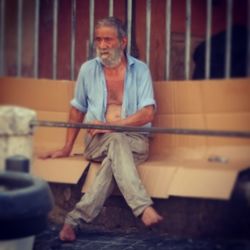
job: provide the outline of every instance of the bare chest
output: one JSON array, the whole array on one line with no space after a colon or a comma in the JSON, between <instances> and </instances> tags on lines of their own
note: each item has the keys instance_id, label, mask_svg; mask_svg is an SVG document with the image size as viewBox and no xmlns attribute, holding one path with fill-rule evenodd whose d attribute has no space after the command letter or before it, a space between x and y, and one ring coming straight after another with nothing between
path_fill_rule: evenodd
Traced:
<instances>
[{"instance_id":1,"label":"bare chest","mask_svg":"<svg viewBox=\"0 0 250 250\"><path fill-rule=\"evenodd\" d=\"M124 75L110 76L107 75L106 78L107 96L107 103L109 104L113 104L122 105L124 89Z\"/></svg>"},{"instance_id":2,"label":"bare chest","mask_svg":"<svg viewBox=\"0 0 250 250\"><path fill-rule=\"evenodd\" d=\"M108 104L116 104L121 105L122 103L124 88L124 84L122 80L118 80L120 81L108 81L106 82L107 86L108 100Z\"/></svg>"}]
</instances>

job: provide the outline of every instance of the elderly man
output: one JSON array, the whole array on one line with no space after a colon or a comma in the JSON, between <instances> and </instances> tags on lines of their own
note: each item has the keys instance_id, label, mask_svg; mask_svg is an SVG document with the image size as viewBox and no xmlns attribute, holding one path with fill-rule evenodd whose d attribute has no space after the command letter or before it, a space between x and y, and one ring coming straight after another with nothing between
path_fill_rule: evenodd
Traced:
<instances>
[{"instance_id":1,"label":"elderly man","mask_svg":"<svg viewBox=\"0 0 250 250\"><path fill-rule=\"evenodd\" d=\"M95 45L97 57L84 63L81 68L78 77L74 97L71 103L69 122L86 122L95 124L141 126L150 126L154 116L155 101L153 94L152 81L148 67L142 62L130 56L125 53L127 42L126 32L120 20L112 16L98 21L95 30ZM137 133L118 133L106 130L89 129L85 140L86 146L84 155L87 159L101 162L101 167L89 191L85 193L75 207L66 217L64 225L59 236L62 241L72 241L76 239L75 229L81 220L88 222L92 221L100 212L105 201L113 191L115 182L135 216L140 216L143 223L147 226L160 222L162 218L152 206L153 202L145 190L136 170L136 165L147 159L149 143L147 134ZM69 156L79 129L69 128L67 132L65 145L62 149L44 154L44 158L52 158Z\"/></svg>"}]
</instances>

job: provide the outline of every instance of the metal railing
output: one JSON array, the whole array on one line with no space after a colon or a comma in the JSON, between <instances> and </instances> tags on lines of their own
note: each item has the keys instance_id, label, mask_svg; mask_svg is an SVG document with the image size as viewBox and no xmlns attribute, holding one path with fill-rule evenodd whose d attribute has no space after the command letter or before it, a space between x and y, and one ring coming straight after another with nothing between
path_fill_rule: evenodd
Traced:
<instances>
[{"instance_id":1,"label":"metal railing","mask_svg":"<svg viewBox=\"0 0 250 250\"><path fill-rule=\"evenodd\" d=\"M165 33L165 67L164 71L165 80L170 80L171 56L171 45L172 9L172 0L166 0L165 21L166 28ZM191 49L192 38L191 34L192 16L191 10L192 4L192 0L186 0L186 21L185 44L184 67L184 73L185 79L190 79ZM17 11L16 62L16 76L22 76L22 56L23 32L23 0L17 0ZM225 78L230 78L231 53L232 23L232 12L233 0L227 0L227 8L225 56ZM205 78L209 80L210 76L211 42L212 8L212 0L206 0L207 15L206 22L206 33L205 60ZM53 0L53 35L52 70L52 78L57 79L58 47L58 10L60 2L59 0ZM38 78L39 76L39 22L40 18L39 14L40 4L40 0L35 0L34 17L34 49L33 54L34 60L33 73L33 77ZM70 79L75 79L74 69L75 67L76 30L76 0L71 0L71 37L70 60ZM5 75L5 28L5 12L6 0L0 0L0 74L1 76ZM146 62L149 66L151 61L150 55L151 43L151 0L146 0L146 35L145 39L146 45L145 52L146 58ZM95 0L89 0L89 41L88 58L91 57L91 53L93 44L94 32L95 10ZM133 14L132 16L133 9L132 0L127 0L127 13L126 18L127 23L128 41L127 52L130 53L131 49ZM248 38L247 57L247 64L246 68L247 76L250 76L250 33L248 29L247 40ZM109 0L108 12L110 16L114 15L114 0ZM250 26L250 15L248 12L248 26ZM250 0L248 0L248 9L250 9Z\"/></svg>"}]
</instances>

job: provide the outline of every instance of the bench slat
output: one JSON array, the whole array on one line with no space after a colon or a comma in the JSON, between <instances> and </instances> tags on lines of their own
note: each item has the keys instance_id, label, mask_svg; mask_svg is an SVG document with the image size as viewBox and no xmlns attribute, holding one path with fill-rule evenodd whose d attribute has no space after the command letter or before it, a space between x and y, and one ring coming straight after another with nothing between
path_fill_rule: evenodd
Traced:
<instances>
[{"instance_id":1,"label":"bench slat","mask_svg":"<svg viewBox=\"0 0 250 250\"><path fill-rule=\"evenodd\" d=\"M72 156L67 158L51 159L44 160L36 158L35 159L32 166L33 166L31 172L32 174L41 178L49 182L62 183L76 184L87 168L89 164L90 163L81 156Z\"/></svg>"}]
</instances>

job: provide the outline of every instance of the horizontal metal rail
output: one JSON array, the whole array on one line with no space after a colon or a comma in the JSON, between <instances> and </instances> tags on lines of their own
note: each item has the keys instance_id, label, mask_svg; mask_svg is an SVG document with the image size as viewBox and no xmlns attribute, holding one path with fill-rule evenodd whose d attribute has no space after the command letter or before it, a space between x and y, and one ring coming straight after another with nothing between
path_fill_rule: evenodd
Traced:
<instances>
[{"instance_id":1,"label":"horizontal metal rail","mask_svg":"<svg viewBox=\"0 0 250 250\"><path fill-rule=\"evenodd\" d=\"M187 135L208 136L231 137L250 138L250 131L235 131L213 130L190 129L182 128L171 128L149 127L144 127L126 126L108 125L104 125L85 123L73 123L53 121L38 120L34 120L30 123L31 127L37 126L42 127L52 127L67 128L90 129L100 129L111 130L117 132L130 132L147 133L151 133L174 134Z\"/></svg>"}]
</instances>

